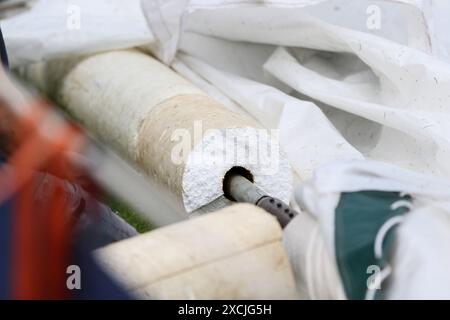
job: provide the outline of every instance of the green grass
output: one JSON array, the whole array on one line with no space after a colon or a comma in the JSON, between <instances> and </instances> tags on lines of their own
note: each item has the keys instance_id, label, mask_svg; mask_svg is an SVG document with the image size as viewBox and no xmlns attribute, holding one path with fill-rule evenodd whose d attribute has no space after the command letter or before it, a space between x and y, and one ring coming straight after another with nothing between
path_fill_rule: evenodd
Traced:
<instances>
[{"instance_id":1,"label":"green grass","mask_svg":"<svg viewBox=\"0 0 450 320\"><path fill-rule=\"evenodd\" d=\"M150 231L155 228L149 222L144 219L134 210L127 205L116 198L112 196L106 198L106 203L112 210L116 212L125 220L131 225L140 233L144 233Z\"/></svg>"}]
</instances>

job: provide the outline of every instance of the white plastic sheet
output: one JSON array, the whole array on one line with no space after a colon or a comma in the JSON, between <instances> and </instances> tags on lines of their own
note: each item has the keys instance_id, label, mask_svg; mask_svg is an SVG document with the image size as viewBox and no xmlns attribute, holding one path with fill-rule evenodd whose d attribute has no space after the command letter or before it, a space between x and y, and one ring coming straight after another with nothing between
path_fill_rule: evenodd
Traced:
<instances>
[{"instance_id":1,"label":"white plastic sheet","mask_svg":"<svg viewBox=\"0 0 450 320\"><path fill-rule=\"evenodd\" d=\"M16 65L59 57L63 57L137 46L153 42L154 38L145 18L139 0L37 0L32 9L24 13L1 22L6 44L12 65Z\"/></svg>"}]
</instances>

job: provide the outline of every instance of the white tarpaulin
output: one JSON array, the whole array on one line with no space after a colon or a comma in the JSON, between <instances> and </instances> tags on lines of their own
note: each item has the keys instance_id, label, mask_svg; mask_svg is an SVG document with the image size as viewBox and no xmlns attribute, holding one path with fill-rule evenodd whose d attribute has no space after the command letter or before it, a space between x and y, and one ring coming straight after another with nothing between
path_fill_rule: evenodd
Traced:
<instances>
[{"instance_id":1,"label":"white tarpaulin","mask_svg":"<svg viewBox=\"0 0 450 320\"><path fill-rule=\"evenodd\" d=\"M53 58L92 53L100 51L132 47L149 43L155 40L142 11L139 0L37 0L32 9L20 15L5 20L1 22L2 29L4 33L6 45L13 65Z\"/></svg>"}]
</instances>

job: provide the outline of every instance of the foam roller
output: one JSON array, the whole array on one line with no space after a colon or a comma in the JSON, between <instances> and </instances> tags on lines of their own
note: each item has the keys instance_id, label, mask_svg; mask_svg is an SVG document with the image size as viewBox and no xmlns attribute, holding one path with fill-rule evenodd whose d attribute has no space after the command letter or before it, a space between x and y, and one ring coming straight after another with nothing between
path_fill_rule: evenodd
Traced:
<instances>
[{"instance_id":1,"label":"foam roller","mask_svg":"<svg viewBox=\"0 0 450 320\"><path fill-rule=\"evenodd\" d=\"M276 219L261 209L249 204L238 204L207 215L197 217L98 249L95 254L100 264L132 294L141 299L292 299L297 297L293 275L281 242L282 232Z\"/></svg>"},{"instance_id":2,"label":"foam roller","mask_svg":"<svg viewBox=\"0 0 450 320\"><path fill-rule=\"evenodd\" d=\"M27 67L22 74L77 118L101 139L111 144L135 163L146 173L167 185L179 198L187 212L210 212L229 205L229 201L223 194L223 178L232 167L242 167L249 171L255 183L269 194L288 202L292 187L291 169L285 157L277 151L277 157L267 161L254 161L246 155L259 153L262 145L270 143L270 138L259 138L257 147L246 137L252 137L260 127L253 119L227 109L170 69L145 53L133 50L125 50L99 54L81 59L52 61ZM182 154L179 162L173 160L180 142L177 132L181 129L190 136L194 142ZM206 159L225 153L225 148L232 145L236 156L220 158L224 161L210 161L206 164L197 160L206 155ZM195 127L203 126L199 137Z\"/></svg>"}]
</instances>

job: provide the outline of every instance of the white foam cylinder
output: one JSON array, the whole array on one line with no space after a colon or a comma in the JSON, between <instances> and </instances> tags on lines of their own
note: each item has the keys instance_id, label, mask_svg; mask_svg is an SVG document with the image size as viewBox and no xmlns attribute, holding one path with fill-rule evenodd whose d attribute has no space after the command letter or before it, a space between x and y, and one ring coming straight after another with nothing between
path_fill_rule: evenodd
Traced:
<instances>
[{"instance_id":1,"label":"white foam cylinder","mask_svg":"<svg viewBox=\"0 0 450 320\"><path fill-rule=\"evenodd\" d=\"M79 60L54 61L30 66L24 70L23 75L52 97L103 140L113 145L122 153L139 165L146 173L164 183L180 198L187 212L209 212L228 205L229 201L223 195L223 179L227 171L236 166L243 167L250 171L257 185L272 195L287 202L291 194L292 186L291 170L288 162L278 149L269 157L263 157L264 147L273 142L270 135L264 136L257 123L248 117L230 111L208 96L167 67L148 55L133 49L99 54Z\"/></svg>"},{"instance_id":2,"label":"white foam cylinder","mask_svg":"<svg viewBox=\"0 0 450 320\"><path fill-rule=\"evenodd\" d=\"M197 217L98 249L95 255L100 264L125 287L127 291L139 298L146 299L293 299L297 297L293 275L281 241L282 231L275 218L256 206L245 204L238 204L207 215Z\"/></svg>"}]
</instances>

